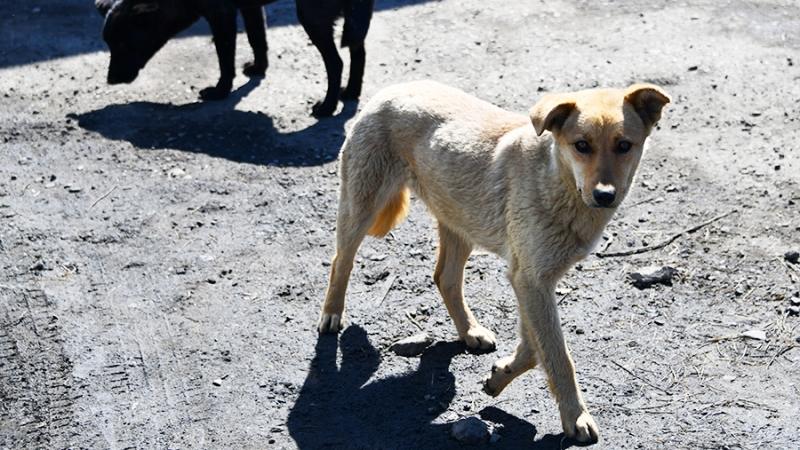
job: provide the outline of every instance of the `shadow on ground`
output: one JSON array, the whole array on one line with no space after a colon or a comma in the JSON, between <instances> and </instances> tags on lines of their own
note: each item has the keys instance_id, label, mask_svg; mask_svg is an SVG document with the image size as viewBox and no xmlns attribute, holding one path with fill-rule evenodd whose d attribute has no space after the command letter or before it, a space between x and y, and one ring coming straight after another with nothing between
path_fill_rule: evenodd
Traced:
<instances>
[{"instance_id":1,"label":"shadow on ground","mask_svg":"<svg viewBox=\"0 0 800 450\"><path fill-rule=\"evenodd\" d=\"M189 152L200 153L244 163L279 166L312 166L324 164L336 159L345 137L344 126L356 113L359 101L346 101L341 112L335 116L320 120L308 128L296 132L282 133L275 128L272 118L262 113L235 110L236 104L260 84L262 78L253 78L222 101L176 105L147 102L138 102L109 105L98 110L78 115L70 114L69 118L77 120L80 127L100 134L109 139L127 141L139 148L157 150L170 148Z\"/></svg>"},{"instance_id":2,"label":"shadow on ground","mask_svg":"<svg viewBox=\"0 0 800 450\"><path fill-rule=\"evenodd\" d=\"M368 340L365 330L355 324L345 330L337 341L337 335L320 335L316 345L316 351L297 401L291 411L287 423L289 432L301 450L320 449L461 449L466 447L450 436L452 423L432 423L440 414L448 409L455 395L455 378L449 367L453 357L467 350L462 342L440 342L427 349L420 358L417 370L406 374L368 382L380 365L381 357ZM535 442L536 428L529 423L494 407L488 407L479 412L482 419L495 425L500 441L476 445L469 448L509 449L528 448L544 450L564 448L561 436L548 435ZM337 367L337 349L341 351L341 364Z\"/></svg>"}]
</instances>

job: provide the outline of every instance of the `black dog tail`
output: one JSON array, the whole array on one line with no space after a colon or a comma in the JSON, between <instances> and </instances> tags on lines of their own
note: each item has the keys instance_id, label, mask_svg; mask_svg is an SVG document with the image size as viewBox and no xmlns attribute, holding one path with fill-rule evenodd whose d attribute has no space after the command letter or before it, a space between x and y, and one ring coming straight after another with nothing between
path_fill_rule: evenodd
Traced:
<instances>
[{"instance_id":1,"label":"black dog tail","mask_svg":"<svg viewBox=\"0 0 800 450\"><path fill-rule=\"evenodd\" d=\"M375 0L348 0L344 9L344 20L343 33L341 43L341 47L348 47L354 45L362 45L366 37L369 27L374 7Z\"/></svg>"}]
</instances>

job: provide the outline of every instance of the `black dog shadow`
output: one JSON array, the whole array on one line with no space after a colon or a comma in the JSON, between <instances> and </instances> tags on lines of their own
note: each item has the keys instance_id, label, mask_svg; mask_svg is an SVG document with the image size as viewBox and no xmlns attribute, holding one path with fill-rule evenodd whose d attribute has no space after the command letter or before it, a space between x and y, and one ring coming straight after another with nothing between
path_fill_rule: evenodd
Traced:
<instances>
[{"instance_id":1,"label":"black dog shadow","mask_svg":"<svg viewBox=\"0 0 800 450\"><path fill-rule=\"evenodd\" d=\"M466 348L462 342L440 342L427 349L421 357L418 369L408 374L369 381L379 368L381 357L368 340L364 329L352 324L342 334L340 340L334 335L319 335L316 351L298 398L288 417L287 429L301 450L324 449L462 449L463 445L449 435L453 423L437 424L431 423L449 407L455 396L455 378L449 367L453 356L465 352ZM480 412L481 419L495 423L501 438L496 442L475 445L471 448L511 449L523 448L548 449L566 448L560 436L548 435L535 442L536 429L533 425L495 407L487 407ZM341 365L336 365L337 347L341 352Z\"/></svg>"},{"instance_id":2,"label":"black dog shadow","mask_svg":"<svg viewBox=\"0 0 800 450\"><path fill-rule=\"evenodd\" d=\"M98 110L78 115L70 114L69 118L77 121L80 127L100 134L109 139L128 141L136 147L144 149L163 149L168 148L197 153L202 153L244 163L280 166L311 166L324 164L336 159L345 137L344 125L357 111L358 101L347 101L338 115L319 121L306 129L289 133L280 133L274 125L272 118L264 114L235 110L236 104L260 84L262 78L253 78L222 101L176 105L146 102L138 102L110 105Z\"/></svg>"}]
</instances>

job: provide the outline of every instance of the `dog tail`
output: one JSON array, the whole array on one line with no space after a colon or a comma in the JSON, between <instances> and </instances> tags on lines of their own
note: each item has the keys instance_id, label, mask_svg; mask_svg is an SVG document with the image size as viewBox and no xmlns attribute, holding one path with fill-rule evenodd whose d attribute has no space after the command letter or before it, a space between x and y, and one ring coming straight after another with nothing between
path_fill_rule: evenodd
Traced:
<instances>
[{"instance_id":1,"label":"dog tail","mask_svg":"<svg viewBox=\"0 0 800 450\"><path fill-rule=\"evenodd\" d=\"M366 233L372 236L381 237L386 235L389 231L400 223L405 218L409 211L410 207L410 193L408 187L404 187L386 204L379 214L376 220Z\"/></svg>"}]
</instances>

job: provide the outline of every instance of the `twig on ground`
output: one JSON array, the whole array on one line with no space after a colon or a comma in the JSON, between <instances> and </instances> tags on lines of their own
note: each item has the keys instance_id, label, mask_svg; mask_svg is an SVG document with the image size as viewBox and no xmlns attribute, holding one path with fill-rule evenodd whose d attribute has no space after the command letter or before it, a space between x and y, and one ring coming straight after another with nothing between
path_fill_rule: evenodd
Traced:
<instances>
[{"instance_id":1,"label":"twig on ground","mask_svg":"<svg viewBox=\"0 0 800 450\"><path fill-rule=\"evenodd\" d=\"M116 186L113 187L113 188L103 195L93 202L87 210L87 211L93 208L95 205L108 196L118 187Z\"/></svg>"},{"instance_id":2,"label":"twig on ground","mask_svg":"<svg viewBox=\"0 0 800 450\"><path fill-rule=\"evenodd\" d=\"M652 198L645 199L627 206L627 208L631 208L642 204L651 202L657 199L655 198L657 197L650 197Z\"/></svg>"},{"instance_id":3,"label":"twig on ground","mask_svg":"<svg viewBox=\"0 0 800 450\"><path fill-rule=\"evenodd\" d=\"M420 331L424 331L424 328L410 315L409 311L406 310L405 313L406 316L409 320L410 321L420 329Z\"/></svg>"},{"instance_id":4,"label":"twig on ground","mask_svg":"<svg viewBox=\"0 0 800 450\"><path fill-rule=\"evenodd\" d=\"M736 209L729 212L715 217L702 223L686 229L675 234L669 238L653 246L641 247L625 251L609 253L594 253L599 257L603 258L610 257L628 256L647 252L663 248L670 244L684 234L690 234L714 222L730 215L738 212Z\"/></svg>"},{"instance_id":5,"label":"twig on ground","mask_svg":"<svg viewBox=\"0 0 800 450\"><path fill-rule=\"evenodd\" d=\"M791 350L798 347L798 346L793 344L779 350L772 358L768 364L767 367L768 368L772 365L775 360L779 357Z\"/></svg>"},{"instance_id":6,"label":"twig on ground","mask_svg":"<svg viewBox=\"0 0 800 450\"><path fill-rule=\"evenodd\" d=\"M614 234L610 235L605 244L602 250L600 250L596 253L602 253L604 252L610 247L614 240Z\"/></svg>"},{"instance_id":7,"label":"twig on ground","mask_svg":"<svg viewBox=\"0 0 800 450\"><path fill-rule=\"evenodd\" d=\"M379 301L380 302L377 302L375 306L376 308L380 307L385 300L391 290L393 285L397 278L397 277L393 272L391 279L388 283Z\"/></svg>"},{"instance_id":8,"label":"twig on ground","mask_svg":"<svg viewBox=\"0 0 800 450\"><path fill-rule=\"evenodd\" d=\"M612 363L632 376L647 384L652 387L657 389L669 395L673 395L672 392L657 385L636 374L615 361L611 359L609 359Z\"/></svg>"}]
</instances>

